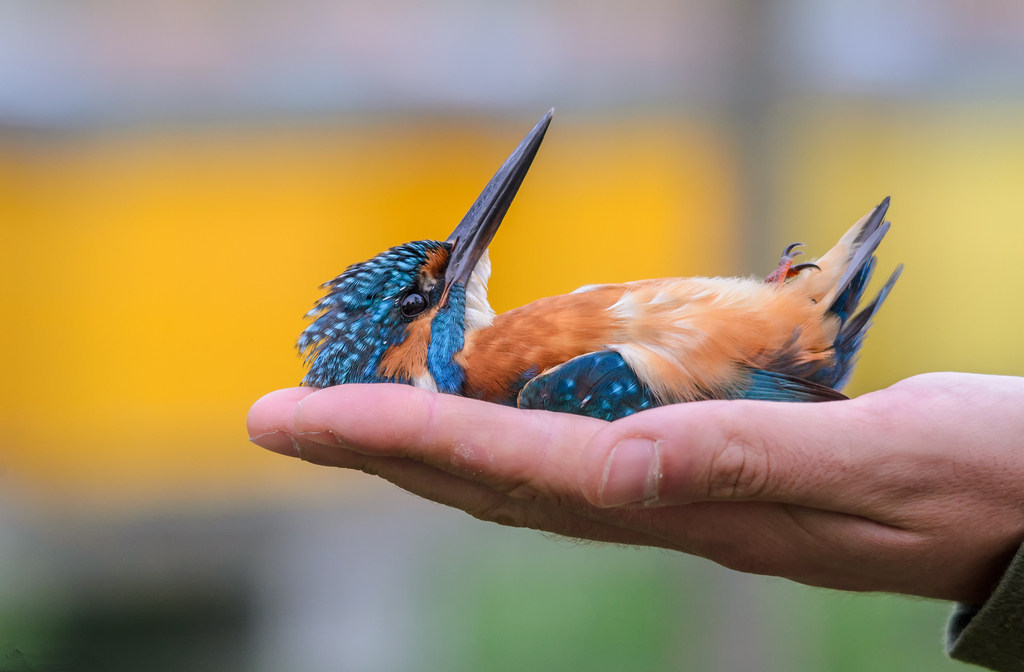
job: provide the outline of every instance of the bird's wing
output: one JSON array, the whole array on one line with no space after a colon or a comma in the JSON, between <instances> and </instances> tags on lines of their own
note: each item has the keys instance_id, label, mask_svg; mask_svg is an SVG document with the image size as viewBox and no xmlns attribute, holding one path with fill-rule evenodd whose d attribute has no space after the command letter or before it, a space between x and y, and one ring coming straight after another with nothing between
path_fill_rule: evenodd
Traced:
<instances>
[{"instance_id":1,"label":"bird's wing","mask_svg":"<svg viewBox=\"0 0 1024 672\"><path fill-rule=\"evenodd\" d=\"M518 395L518 406L522 408L546 410L584 415L610 421L658 405L649 388L641 382L619 353L609 350L603 350L578 356L546 371L526 384Z\"/></svg>"},{"instance_id":2,"label":"bird's wing","mask_svg":"<svg viewBox=\"0 0 1024 672\"><path fill-rule=\"evenodd\" d=\"M649 387L640 380L619 353L608 349L576 357L535 377L526 384L518 395L518 404L520 408L545 410L583 415L609 421L660 405ZM757 369L743 369L723 398L791 402L814 402L843 400L848 398L834 389L791 375Z\"/></svg>"},{"instance_id":3,"label":"bird's wing","mask_svg":"<svg viewBox=\"0 0 1024 672\"><path fill-rule=\"evenodd\" d=\"M846 396L834 389L799 377L781 373L756 369L746 369L745 375L738 377L739 383L729 391L727 398L790 402L815 402L845 400Z\"/></svg>"}]
</instances>

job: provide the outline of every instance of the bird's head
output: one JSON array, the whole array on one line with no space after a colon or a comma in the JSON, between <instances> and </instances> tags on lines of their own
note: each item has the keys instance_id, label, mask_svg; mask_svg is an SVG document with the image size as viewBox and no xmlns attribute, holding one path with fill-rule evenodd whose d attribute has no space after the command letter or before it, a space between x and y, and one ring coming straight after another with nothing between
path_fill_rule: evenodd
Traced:
<instances>
[{"instance_id":1,"label":"bird's head","mask_svg":"<svg viewBox=\"0 0 1024 672\"><path fill-rule=\"evenodd\" d=\"M494 315L486 298L490 269L487 249L531 164L551 120L551 110L537 124L495 174L455 230L444 241L422 240L393 247L364 262L354 264L323 287L328 291L308 314L315 319L301 334L297 345L310 368L302 383L316 388L348 383L398 382L451 393L459 393L465 377L454 356L464 348L466 333L491 325Z\"/></svg>"}]
</instances>

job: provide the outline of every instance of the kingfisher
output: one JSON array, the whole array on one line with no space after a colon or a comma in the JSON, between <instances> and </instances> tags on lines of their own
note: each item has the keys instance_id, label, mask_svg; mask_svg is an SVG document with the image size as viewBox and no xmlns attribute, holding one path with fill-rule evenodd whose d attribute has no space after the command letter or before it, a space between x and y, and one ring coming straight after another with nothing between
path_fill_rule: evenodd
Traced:
<instances>
[{"instance_id":1,"label":"kingfisher","mask_svg":"<svg viewBox=\"0 0 1024 672\"><path fill-rule=\"evenodd\" d=\"M794 264L801 242L786 247L776 269L765 278L690 277L583 286L569 294L545 297L497 316L487 301L487 285L491 270L487 249L535 157L552 118L553 109L540 120L490 180L454 231L444 240L420 240L396 246L353 266L323 286L326 293L306 316L312 320L296 343L309 368L302 384L319 388L348 383L403 383L435 391L525 408L564 412L612 420L657 406L708 399L752 399L791 402L819 402L847 399L840 391L849 379L865 334L903 269L899 265L872 300L859 305L876 263L875 251L891 226L885 219L888 197L850 228L833 248L812 263Z\"/></svg>"}]
</instances>

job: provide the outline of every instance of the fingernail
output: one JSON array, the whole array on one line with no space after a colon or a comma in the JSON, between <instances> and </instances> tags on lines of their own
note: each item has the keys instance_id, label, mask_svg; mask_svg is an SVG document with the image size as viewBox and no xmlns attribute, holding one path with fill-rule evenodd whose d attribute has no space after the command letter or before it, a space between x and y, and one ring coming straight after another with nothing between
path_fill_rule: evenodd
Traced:
<instances>
[{"instance_id":1,"label":"fingernail","mask_svg":"<svg viewBox=\"0 0 1024 672\"><path fill-rule=\"evenodd\" d=\"M601 487L599 494L599 500L604 507L614 507L639 503L650 504L657 500L661 472L657 446L657 442L646 438L632 438L621 442L613 448L605 465Z\"/></svg>"},{"instance_id":2,"label":"fingernail","mask_svg":"<svg viewBox=\"0 0 1024 672\"><path fill-rule=\"evenodd\" d=\"M249 437L250 441L257 445L273 452L292 457L296 457L296 451L292 439L288 434L279 431L275 431L258 435L253 437Z\"/></svg>"}]
</instances>

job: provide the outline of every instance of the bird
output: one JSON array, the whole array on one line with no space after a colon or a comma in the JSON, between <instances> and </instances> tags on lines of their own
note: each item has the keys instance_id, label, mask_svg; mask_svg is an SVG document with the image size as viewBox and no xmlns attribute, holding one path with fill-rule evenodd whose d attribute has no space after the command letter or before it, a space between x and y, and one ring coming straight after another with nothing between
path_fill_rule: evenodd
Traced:
<instances>
[{"instance_id":1,"label":"bird","mask_svg":"<svg viewBox=\"0 0 1024 672\"><path fill-rule=\"evenodd\" d=\"M497 316L486 300L491 267L487 250L534 159L552 119L552 109L532 129L494 175L459 224L445 240L420 240L394 246L366 261L354 264L322 287L325 292L306 316L312 320L296 342L308 368L302 385L320 388L349 383L398 383L520 408L577 414L610 421L663 405L713 399L749 399L786 402L824 402L848 399L841 391L849 379L870 324L901 274L899 264L872 300L860 305L876 263L875 251L888 231L888 197L853 225L829 251L811 263L795 264L802 242L786 246L775 270L767 276L666 278L584 286L568 294L544 297Z\"/></svg>"}]
</instances>

